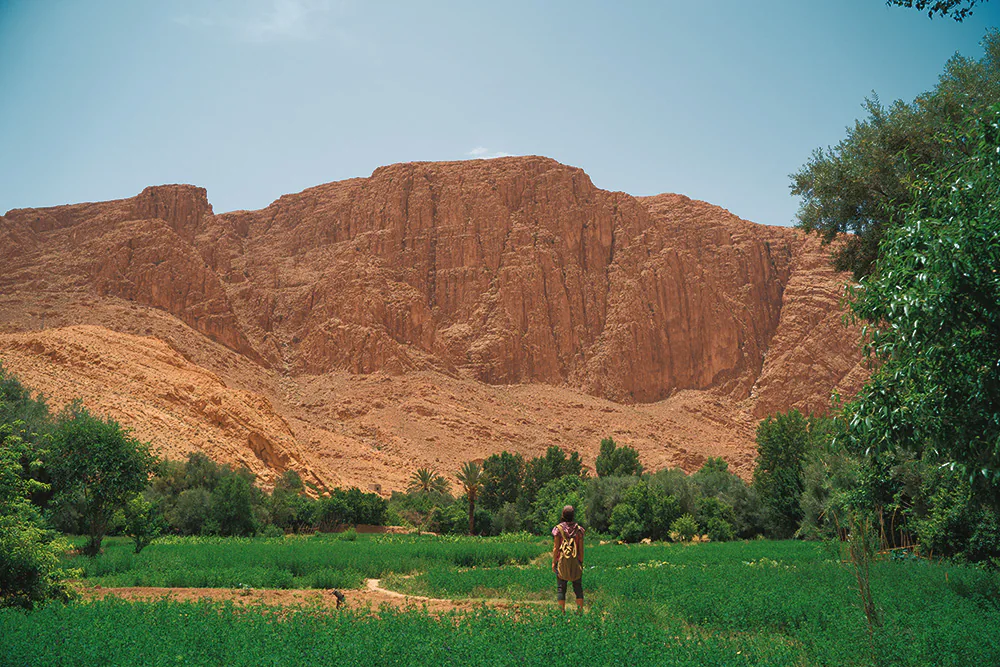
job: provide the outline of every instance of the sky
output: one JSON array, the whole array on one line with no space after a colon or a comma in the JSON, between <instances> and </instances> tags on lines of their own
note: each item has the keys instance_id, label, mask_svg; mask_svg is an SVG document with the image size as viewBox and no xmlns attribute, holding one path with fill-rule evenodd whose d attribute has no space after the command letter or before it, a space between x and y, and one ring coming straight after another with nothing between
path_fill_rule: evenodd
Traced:
<instances>
[{"instance_id":1,"label":"sky","mask_svg":"<svg viewBox=\"0 0 1000 667\"><path fill-rule=\"evenodd\" d=\"M884 102L912 98L933 87L947 60L956 53L979 59L986 28L1000 24L1000 0L985 3L963 24L884 4L883 0L723 0L474 2L362 0L0 0L0 210L132 197L150 184L189 183L205 187L215 212L262 208L281 195L326 182L368 175L377 167L397 162L486 158L507 155L544 155L585 170L597 187L640 195L675 192L717 204L746 219L765 224L792 224L799 202L789 194L789 175L805 163L814 149L836 144L862 112L863 99L875 91Z\"/></svg>"}]
</instances>

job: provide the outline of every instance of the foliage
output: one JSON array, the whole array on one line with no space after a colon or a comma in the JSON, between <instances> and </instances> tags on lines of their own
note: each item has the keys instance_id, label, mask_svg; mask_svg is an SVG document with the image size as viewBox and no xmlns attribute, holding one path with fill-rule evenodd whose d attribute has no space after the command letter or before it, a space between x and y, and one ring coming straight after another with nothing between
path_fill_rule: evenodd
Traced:
<instances>
[{"instance_id":1,"label":"foliage","mask_svg":"<svg viewBox=\"0 0 1000 667\"><path fill-rule=\"evenodd\" d=\"M599 477L641 475L644 469L639 461L639 455L637 450L628 446L618 447L612 437L608 437L601 440L600 447L600 452L597 456L595 466L596 472Z\"/></svg>"},{"instance_id":2,"label":"foliage","mask_svg":"<svg viewBox=\"0 0 1000 667\"><path fill-rule=\"evenodd\" d=\"M170 526L177 532L183 535L212 534L218 532L214 528L215 524L211 521L214 513L211 493L202 486L189 489L185 489L177 496L176 500L167 511L166 518Z\"/></svg>"},{"instance_id":3,"label":"foliage","mask_svg":"<svg viewBox=\"0 0 1000 667\"><path fill-rule=\"evenodd\" d=\"M583 480L577 475L569 474L548 482L538 493L532 508L532 512L527 520L529 527L536 533L547 534L551 528L562 521L561 514L563 508L567 505L572 505L576 510L575 521L584 527L588 525L583 501L585 484Z\"/></svg>"},{"instance_id":4,"label":"foliage","mask_svg":"<svg viewBox=\"0 0 1000 667\"><path fill-rule=\"evenodd\" d=\"M610 533L610 526L611 516L615 507L620 503L626 490L639 481L637 477L605 477L588 478L585 483L584 505L590 528L601 533Z\"/></svg>"},{"instance_id":5,"label":"foliage","mask_svg":"<svg viewBox=\"0 0 1000 667\"><path fill-rule=\"evenodd\" d=\"M991 29L984 38L985 57L979 62L956 55L950 60L934 89L917 97L912 103L897 101L888 108L883 107L877 96L866 100L864 106L869 116L848 129L846 138L833 148L815 151L807 164L792 176L792 194L803 197L797 220L801 228L820 233L827 242L844 232L851 232L834 253L834 265L840 270L851 269L857 279L869 274L880 251L880 243L885 235L903 224L905 210L914 203L912 183L918 182L925 168L947 169L968 157L968 147L954 131L969 120L982 117L990 105L1000 102L1000 32ZM934 8L950 4L951 0L935 3Z\"/></svg>"},{"instance_id":6,"label":"foliage","mask_svg":"<svg viewBox=\"0 0 1000 667\"><path fill-rule=\"evenodd\" d=\"M670 538L676 541L690 541L694 536L698 534L698 526L697 522L693 516L689 514L685 514L670 524Z\"/></svg>"},{"instance_id":7,"label":"foliage","mask_svg":"<svg viewBox=\"0 0 1000 667\"><path fill-rule=\"evenodd\" d=\"M711 541L716 542L728 541L734 539L734 533L732 525L725 520L719 517L713 517L707 521L707 523L705 531Z\"/></svg>"},{"instance_id":8,"label":"foliage","mask_svg":"<svg viewBox=\"0 0 1000 667\"><path fill-rule=\"evenodd\" d=\"M771 537L786 538L794 534L803 516L800 501L803 491L803 463L810 444L810 423L795 409L789 412L768 417L758 425L756 437L758 457L753 476L753 485L766 509L765 517L767 532Z\"/></svg>"},{"instance_id":9,"label":"foliage","mask_svg":"<svg viewBox=\"0 0 1000 667\"><path fill-rule=\"evenodd\" d=\"M213 513L219 534L227 536L245 536L255 534L261 525L254 509L262 505L261 491L253 485L254 475L248 471L236 471L238 473L224 476L212 491L212 501Z\"/></svg>"},{"instance_id":10,"label":"foliage","mask_svg":"<svg viewBox=\"0 0 1000 667\"><path fill-rule=\"evenodd\" d=\"M616 505L612 511L609 528L609 532L618 539L627 543L639 542L643 537L644 528L642 519L638 511L629 503L622 502Z\"/></svg>"},{"instance_id":11,"label":"foliage","mask_svg":"<svg viewBox=\"0 0 1000 667\"><path fill-rule=\"evenodd\" d=\"M33 492L44 490L41 483L23 475L22 456L30 448L19 436L11 434L14 429L13 425L0 425L0 607L11 606L31 608L37 603L52 598L67 599L67 589L63 581L65 573L59 566L59 554L66 546L42 528L40 515L28 500Z\"/></svg>"},{"instance_id":12,"label":"foliage","mask_svg":"<svg viewBox=\"0 0 1000 667\"><path fill-rule=\"evenodd\" d=\"M971 15L973 9L980 0L887 0L886 5L918 9L918 11L927 11L928 17L932 18L936 15L943 17L950 17L959 22Z\"/></svg>"},{"instance_id":13,"label":"foliage","mask_svg":"<svg viewBox=\"0 0 1000 667\"><path fill-rule=\"evenodd\" d=\"M544 456L533 458L527 462L521 496L518 502L525 508L530 508L539 490L553 480L569 475L583 476L582 461L578 452L572 452L568 455L559 447L554 445L548 447Z\"/></svg>"},{"instance_id":14,"label":"foliage","mask_svg":"<svg viewBox=\"0 0 1000 667\"><path fill-rule=\"evenodd\" d=\"M852 310L867 323L866 351L878 364L869 382L846 411L852 441L857 450L876 453L899 449L920 452L926 449L971 477L977 485L991 489L1000 483L1000 339L1000 191L1000 128L1000 105L987 116L958 129L956 140L970 155L959 163L930 172L914 186L915 200L907 212L905 223L887 237L878 270L853 291Z\"/></svg>"},{"instance_id":15,"label":"foliage","mask_svg":"<svg viewBox=\"0 0 1000 667\"><path fill-rule=\"evenodd\" d=\"M91 555L97 555L113 514L124 507L129 500L146 487L155 462L149 446L133 438L114 421L93 416L80 403L73 403L59 415L53 437L51 454L47 463L52 474L57 494L68 495L79 493L80 505L89 539L84 551Z\"/></svg>"},{"instance_id":16,"label":"foliage","mask_svg":"<svg viewBox=\"0 0 1000 667\"><path fill-rule=\"evenodd\" d=\"M438 508L452 504L454 500L450 495L442 494L433 491L429 492L418 491L405 493L393 492L388 502L388 511L393 512L420 531L429 530L433 514Z\"/></svg>"},{"instance_id":17,"label":"foliage","mask_svg":"<svg viewBox=\"0 0 1000 667\"><path fill-rule=\"evenodd\" d=\"M493 534L510 533L519 533L522 529L522 521L515 504L508 502L503 505L497 512L494 518L493 529Z\"/></svg>"},{"instance_id":18,"label":"foliage","mask_svg":"<svg viewBox=\"0 0 1000 667\"><path fill-rule=\"evenodd\" d=\"M418 468L412 475L406 490L410 492L445 494L449 492L450 486L447 480L437 472L427 468Z\"/></svg>"},{"instance_id":19,"label":"foliage","mask_svg":"<svg viewBox=\"0 0 1000 667\"><path fill-rule=\"evenodd\" d=\"M136 494L126 505L124 511L124 533L133 539L135 552L137 554L154 541L162 532L164 521L155 504L146 499L142 494Z\"/></svg>"},{"instance_id":20,"label":"foliage","mask_svg":"<svg viewBox=\"0 0 1000 667\"><path fill-rule=\"evenodd\" d=\"M524 477L526 464L522 455L504 451L498 454L493 454L483 462L483 483L480 495L480 499L486 509L494 512L507 503L515 503L520 493Z\"/></svg>"},{"instance_id":21,"label":"foliage","mask_svg":"<svg viewBox=\"0 0 1000 667\"><path fill-rule=\"evenodd\" d=\"M471 535L475 534L475 506L477 497L483 483L482 469L479 464L473 461L469 461L464 463L456 478L465 490L465 494L468 502L468 533Z\"/></svg>"}]
</instances>

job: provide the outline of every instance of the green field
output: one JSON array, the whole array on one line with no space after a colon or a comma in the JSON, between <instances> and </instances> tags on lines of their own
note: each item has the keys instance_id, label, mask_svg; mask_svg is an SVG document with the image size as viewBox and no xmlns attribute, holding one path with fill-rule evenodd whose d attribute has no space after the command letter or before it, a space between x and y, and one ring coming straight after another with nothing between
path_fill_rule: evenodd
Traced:
<instances>
[{"instance_id":1,"label":"green field","mask_svg":"<svg viewBox=\"0 0 1000 667\"><path fill-rule=\"evenodd\" d=\"M590 613L562 616L553 605L528 605L515 613L486 609L470 614L439 617L420 611L370 613L319 609L288 610L199 603L106 601L48 605L33 612L0 610L0 665L351 664L562 664L572 657L586 664L741 665L1000 665L1000 576L979 569L917 561L879 561L872 570L872 585L883 623L871 636L859 605L854 575L830 546L813 542L760 541L693 545L588 545L584 579ZM324 536L280 539L173 539L154 544L136 557L126 542L113 540L97 560L67 557L68 565L85 569L84 585L262 586L323 587L329 580L357 586L366 577L382 577L389 588L443 598L481 597L544 600L554 597L554 579L546 564L547 540L528 536L499 539L360 535L353 541Z\"/></svg>"}]
</instances>

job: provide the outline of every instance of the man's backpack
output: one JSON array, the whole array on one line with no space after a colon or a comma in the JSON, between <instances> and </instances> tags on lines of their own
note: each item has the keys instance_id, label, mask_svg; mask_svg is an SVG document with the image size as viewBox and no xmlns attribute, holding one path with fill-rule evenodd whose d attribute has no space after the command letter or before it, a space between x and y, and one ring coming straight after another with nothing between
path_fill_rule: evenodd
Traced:
<instances>
[{"instance_id":1,"label":"man's backpack","mask_svg":"<svg viewBox=\"0 0 1000 667\"><path fill-rule=\"evenodd\" d=\"M557 529L562 536L562 540L559 550L557 568L557 576L564 581L574 581L579 580L582 576L582 567L578 557L576 540L569 537L561 524L560 524Z\"/></svg>"}]
</instances>

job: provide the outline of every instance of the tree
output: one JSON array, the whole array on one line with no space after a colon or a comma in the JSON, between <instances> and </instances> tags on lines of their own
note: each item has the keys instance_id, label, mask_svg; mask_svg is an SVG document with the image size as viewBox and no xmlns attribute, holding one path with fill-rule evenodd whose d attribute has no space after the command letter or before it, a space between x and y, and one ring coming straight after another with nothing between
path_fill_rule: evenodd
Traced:
<instances>
[{"instance_id":1,"label":"tree","mask_svg":"<svg viewBox=\"0 0 1000 667\"><path fill-rule=\"evenodd\" d=\"M432 493L444 494L448 493L450 486L446 479L441 475L430 469L426 468L419 468L413 474L407 487L407 492L422 493Z\"/></svg>"},{"instance_id":2,"label":"tree","mask_svg":"<svg viewBox=\"0 0 1000 667\"><path fill-rule=\"evenodd\" d=\"M522 455L505 451L492 455L485 460L483 466L483 485L480 497L482 505L487 509L494 512L500 509L505 503L514 503L520 494L525 472L526 463Z\"/></svg>"},{"instance_id":3,"label":"tree","mask_svg":"<svg viewBox=\"0 0 1000 667\"><path fill-rule=\"evenodd\" d=\"M585 514L585 504L583 500L585 493L585 482L577 475L570 474L551 481L539 490L530 515L528 519L530 529L537 533L544 534L551 527L561 522L562 509L567 505L571 505L576 509L575 522L587 526L587 520Z\"/></svg>"},{"instance_id":4,"label":"tree","mask_svg":"<svg viewBox=\"0 0 1000 667\"><path fill-rule=\"evenodd\" d=\"M578 453L574 451L568 456L560 447L553 445L548 447L544 456L533 458L526 465L521 497L518 502L524 510L533 503L539 490L552 480L568 475L582 476L582 461Z\"/></svg>"},{"instance_id":5,"label":"tree","mask_svg":"<svg viewBox=\"0 0 1000 667\"><path fill-rule=\"evenodd\" d=\"M479 464L470 460L464 464L456 477L465 490L468 499L469 509L469 534L474 535L475 521L474 517L476 500L482 485L482 470Z\"/></svg>"},{"instance_id":6,"label":"tree","mask_svg":"<svg viewBox=\"0 0 1000 667\"><path fill-rule=\"evenodd\" d=\"M155 465L155 459L148 444L133 438L114 421L93 416L80 403L76 402L67 407L58 417L48 464L54 478L57 494L71 496L79 492L80 504L89 540L82 551L94 557L98 554L110 520L115 512L123 509L130 499L145 488Z\"/></svg>"},{"instance_id":7,"label":"tree","mask_svg":"<svg viewBox=\"0 0 1000 667\"><path fill-rule=\"evenodd\" d=\"M879 253L879 245L886 233L902 224L904 212L913 202L913 184L927 168L953 165L968 157L968 147L958 140L954 130L964 122L979 117L993 104L1000 102L1000 33L992 28L984 38L985 55L979 62L957 55L949 60L935 88L908 104L898 100L886 109L875 95L864 103L868 116L847 130L847 136L836 147L815 151L805 166L792 175L791 193L803 197L798 214L798 226L808 231L817 231L825 242L839 241L833 257L837 270L851 270L856 280L869 274ZM849 231L853 236L843 237Z\"/></svg>"},{"instance_id":8,"label":"tree","mask_svg":"<svg viewBox=\"0 0 1000 667\"><path fill-rule=\"evenodd\" d=\"M304 485L298 473L293 470L286 470L276 483L270 497L270 514L272 524L280 528L284 531L291 530L299 531L305 523L305 508L309 503L309 499L304 494Z\"/></svg>"},{"instance_id":9,"label":"tree","mask_svg":"<svg viewBox=\"0 0 1000 667\"><path fill-rule=\"evenodd\" d=\"M137 494L128 501L124 510L124 533L133 539L134 545L134 553L138 554L161 534L164 524L162 516L155 504L146 499L142 494Z\"/></svg>"},{"instance_id":10,"label":"tree","mask_svg":"<svg viewBox=\"0 0 1000 667\"><path fill-rule=\"evenodd\" d=\"M228 536L250 536L256 533L261 523L256 516L256 510L261 500L261 492L253 485L254 475L245 469L238 471L234 471L222 477L211 494L214 517L220 534Z\"/></svg>"},{"instance_id":11,"label":"tree","mask_svg":"<svg viewBox=\"0 0 1000 667\"><path fill-rule=\"evenodd\" d=\"M865 322L866 352L875 362L875 371L856 399L845 408L851 442L857 450L872 455L904 451L929 453L951 468L962 471L996 507L1000 478L1000 268L1000 109L999 104L990 111L955 128L956 140L970 155L957 163L929 169L913 186L913 204L905 211L905 223L887 236L876 271L851 292L853 312Z\"/></svg>"},{"instance_id":12,"label":"tree","mask_svg":"<svg viewBox=\"0 0 1000 667\"><path fill-rule=\"evenodd\" d=\"M41 489L42 483L22 475L21 456L29 449L20 437L10 433L24 423L19 422L14 424L0 424L0 607L11 606L30 608L36 603L51 598L68 599L68 591L63 581L66 574L59 566L60 553L68 546L60 540L53 540L49 532L43 529L41 518L27 498L34 492Z\"/></svg>"},{"instance_id":13,"label":"tree","mask_svg":"<svg viewBox=\"0 0 1000 667\"><path fill-rule=\"evenodd\" d=\"M642 475L643 469L639 461L639 454L634 448L627 446L618 447L612 437L608 437L601 440L599 453L595 463L595 469L598 477L615 476Z\"/></svg>"},{"instance_id":14,"label":"tree","mask_svg":"<svg viewBox=\"0 0 1000 667\"><path fill-rule=\"evenodd\" d=\"M756 435L758 453L757 464L753 474L753 485L765 506L768 532L777 538L788 538L795 532L802 517L800 501L803 491L803 463L809 444L809 422L795 409L786 413L770 416L759 424Z\"/></svg>"},{"instance_id":15,"label":"tree","mask_svg":"<svg viewBox=\"0 0 1000 667\"><path fill-rule=\"evenodd\" d=\"M928 17L932 18L936 15L943 17L950 17L959 22L971 15L974 7L978 4L979 0L887 0L886 5L918 9L918 11L927 11Z\"/></svg>"}]
</instances>

